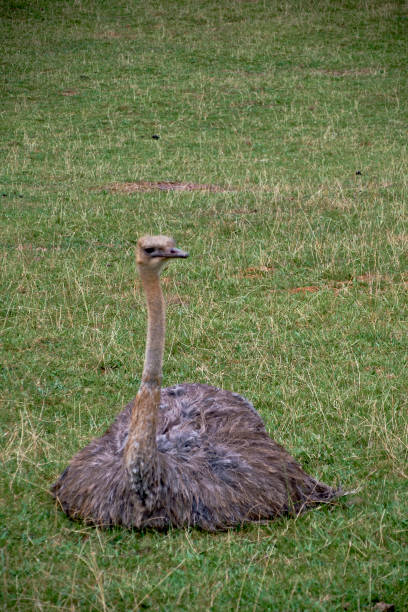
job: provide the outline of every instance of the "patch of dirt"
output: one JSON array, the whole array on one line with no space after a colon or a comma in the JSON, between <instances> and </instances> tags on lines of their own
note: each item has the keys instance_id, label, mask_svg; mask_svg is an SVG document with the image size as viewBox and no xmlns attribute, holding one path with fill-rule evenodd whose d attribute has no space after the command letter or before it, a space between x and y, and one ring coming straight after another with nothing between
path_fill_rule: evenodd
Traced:
<instances>
[{"instance_id":1,"label":"patch of dirt","mask_svg":"<svg viewBox=\"0 0 408 612\"><path fill-rule=\"evenodd\" d=\"M297 287L288 289L288 292L293 294L300 293L314 293L321 290L328 289L333 291L337 296L341 291L346 291L356 285L367 285L371 287L376 283L399 284L406 288L407 282L405 279L405 275L402 275L402 280L398 282L388 275L384 275L376 273L366 273L368 274L360 275L349 280L329 281L327 284L320 287L314 286Z\"/></svg>"},{"instance_id":2,"label":"patch of dirt","mask_svg":"<svg viewBox=\"0 0 408 612\"><path fill-rule=\"evenodd\" d=\"M356 284L360 284L372 286L375 283L392 283L393 281L388 275L384 275L372 273L367 273L369 274L360 275L352 279L343 281L332 281L328 283L328 287L334 291L336 295L342 290L346 290L350 288Z\"/></svg>"},{"instance_id":3,"label":"patch of dirt","mask_svg":"<svg viewBox=\"0 0 408 612\"><path fill-rule=\"evenodd\" d=\"M257 278L262 277L266 274L270 274L274 272L274 268L270 266L266 266L262 265L264 266L253 267L249 267L244 270L240 273L240 276L246 278Z\"/></svg>"},{"instance_id":4,"label":"patch of dirt","mask_svg":"<svg viewBox=\"0 0 408 612\"><path fill-rule=\"evenodd\" d=\"M113 30L106 30L108 31L101 32L96 35L97 38L108 38L113 39L122 38L124 34Z\"/></svg>"},{"instance_id":5,"label":"patch of dirt","mask_svg":"<svg viewBox=\"0 0 408 612\"><path fill-rule=\"evenodd\" d=\"M21 243L16 246L16 250L20 252L20 253L28 251L33 251L40 255L42 255L48 251L50 250L55 251L60 251L60 247L56 247L36 246L30 243L22 244ZM32 256L30 253L30 257Z\"/></svg>"},{"instance_id":6,"label":"patch of dirt","mask_svg":"<svg viewBox=\"0 0 408 612\"><path fill-rule=\"evenodd\" d=\"M319 291L319 287L315 286L306 286L304 287L298 287L290 289L289 288L289 293L295 294L296 293L313 293Z\"/></svg>"},{"instance_id":7,"label":"patch of dirt","mask_svg":"<svg viewBox=\"0 0 408 612\"><path fill-rule=\"evenodd\" d=\"M368 76L377 74L381 69L372 68L366 67L368 68L361 68L337 70L323 69L313 70L313 73L322 75L339 77L350 76Z\"/></svg>"},{"instance_id":8,"label":"patch of dirt","mask_svg":"<svg viewBox=\"0 0 408 612\"><path fill-rule=\"evenodd\" d=\"M76 90L72 89L66 89L61 92L61 95L66 96L75 96L79 94L80 93Z\"/></svg>"},{"instance_id":9,"label":"patch of dirt","mask_svg":"<svg viewBox=\"0 0 408 612\"><path fill-rule=\"evenodd\" d=\"M107 30L98 32L93 35L93 39L94 38L98 40L115 39L120 39L131 40L137 38L137 33L128 26L126 30L116 31L118 30Z\"/></svg>"},{"instance_id":10,"label":"patch of dirt","mask_svg":"<svg viewBox=\"0 0 408 612\"><path fill-rule=\"evenodd\" d=\"M249 210L247 209L236 209L231 211L231 214L238 215L243 215L254 214L258 212L258 210L256 209Z\"/></svg>"},{"instance_id":11,"label":"patch of dirt","mask_svg":"<svg viewBox=\"0 0 408 612\"><path fill-rule=\"evenodd\" d=\"M367 273L369 274L361 275L356 277L355 280L361 283L370 283L382 281L386 281L388 282L392 279L387 275L383 275L375 273Z\"/></svg>"},{"instance_id":12,"label":"patch of dirt","mask_svg":"<svg viewBox=\"0 0 408 612\"><path fill-rule=\"evenodd\" d=\"M129 193L153 191L155 190L164 191L198 191L221 192L226 192L237 191L233 188L210 184L200 184L189 182L157 181L159 182L143 181L137 181L139 182L114 183L103 188L113 192Z\"/></svg>"},{"instance_id":13,"label":"patch of dirt","mask_svg":"<svg viewBox=\"0 0 408 612\"><path fill-rule=\"evenodd\" d=\"M376 368L366 367L365 366L364 370L373 373L371 374L375 374L378 376L384 376L387 378L392 379L390 378L395 378L395 374L391 373L386 373L383 368L375 367Z\"/></svg>"},{"instance_id":14,"label":"patch of dirt","mask_svg":"<svg viewBox=\"0 0 408 612\"><path fill-rule=\"evenodd\" d=\"M189 303L189 301L177 295L167 295L165 299L167 305L172 305L187 306Z\"/></svg>"}]
</instances>

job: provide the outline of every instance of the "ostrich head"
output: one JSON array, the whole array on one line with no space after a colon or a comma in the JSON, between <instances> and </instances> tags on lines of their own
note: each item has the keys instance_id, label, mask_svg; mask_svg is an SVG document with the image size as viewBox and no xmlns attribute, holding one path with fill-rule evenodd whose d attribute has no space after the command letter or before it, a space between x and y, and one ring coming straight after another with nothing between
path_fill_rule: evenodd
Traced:
<instances>
[{"instance_id":1,"label":"ostrich head","mask_svg":"<svg viewBox=\"0 0 408 612\"><path fill-rule=\"evenodd\" d=\"M184 258L188 257L188 253L183 251L177 247L173 238L161 235L156 236L143 236L138 241L136 251L136 260L140 270L159 273L164 263L173 258Z\"/></svg>"}]
</instances>

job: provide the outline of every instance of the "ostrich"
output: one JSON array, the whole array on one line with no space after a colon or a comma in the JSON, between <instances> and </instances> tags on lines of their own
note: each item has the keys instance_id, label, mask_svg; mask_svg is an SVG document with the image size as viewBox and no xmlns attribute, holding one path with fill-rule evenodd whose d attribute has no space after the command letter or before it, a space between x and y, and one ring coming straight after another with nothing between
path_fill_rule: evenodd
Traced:
<instances>
[{"instance_id":1,"label":"ostrich","mask_svg":"<svg viewBox=\"0 0 408 612\"><path fill-rule=\"evenodd\" d=\"M340 495L338 491L306 474L290 454L267 434L263 421L250 402L239 394L204 384L186 383L161 389L165 328L165 309L159 276L164 264L173 258L186 258L189 254L177 248L173 239L165 236L143 236L137 243L136 260L147 302L148 318L146 352L140 388L134 400L128 404L105 433L77 453L52 487L51 493L69 517L101 526L121 525L130 528L156 528L196 526L209 531L221 530L248 522L271 519L280 515L298 513L313 505L329 502Z\"/></svg>"}]
</instances>

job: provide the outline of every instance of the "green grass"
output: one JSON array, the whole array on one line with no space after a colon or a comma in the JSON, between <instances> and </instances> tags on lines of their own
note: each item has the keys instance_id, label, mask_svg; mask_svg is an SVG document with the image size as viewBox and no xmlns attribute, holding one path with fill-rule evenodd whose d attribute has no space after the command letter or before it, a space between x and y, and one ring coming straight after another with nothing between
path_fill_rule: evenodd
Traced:
<instances>
[{"instance_id":1,"label":"green grass","mask_svg":"<svg viewBox=\"0 0 408 612\"><path fill-rule=\"evenodd\" d=\"M402 2L186 2L18 1L0 3L3 85L0 142L2 366L0 530L1 604L3 610L370 610L381 600L405 611L407 599L407 289L408 285L407 178L407 16ZM239 391L251 399L260 411L272 436L281 442L318 478L359 493L330 510L321 508L298 518L211 535L196 530L161 532L100 531L68 520L53 504L47 489L75 452L105 428L138 388L145 337L144 303L135 276L133 246L139 234L168 232L192 258L172 265L164 275L169 306L164 384L195 380ZM112 192L109 183L141 180L207 183L234 187L234 192Z\"/></svg>"}]
</instances>

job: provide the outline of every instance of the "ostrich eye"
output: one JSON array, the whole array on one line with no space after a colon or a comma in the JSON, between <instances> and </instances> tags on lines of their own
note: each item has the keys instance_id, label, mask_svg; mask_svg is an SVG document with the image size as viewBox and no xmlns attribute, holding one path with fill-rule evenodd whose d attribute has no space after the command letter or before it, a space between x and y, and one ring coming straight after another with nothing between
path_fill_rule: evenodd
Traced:
<instances>
[{"instance_id":1,"label":"ostrich eye","mask_svg":"<svg viewBox=\"0 0 408 612\"><path fill-rule=\"evenodd\" d=\"M148 247L143 250L148 254L152 254L154 251L155 250L154 247Z\"/></svg>"}]
</instances>

